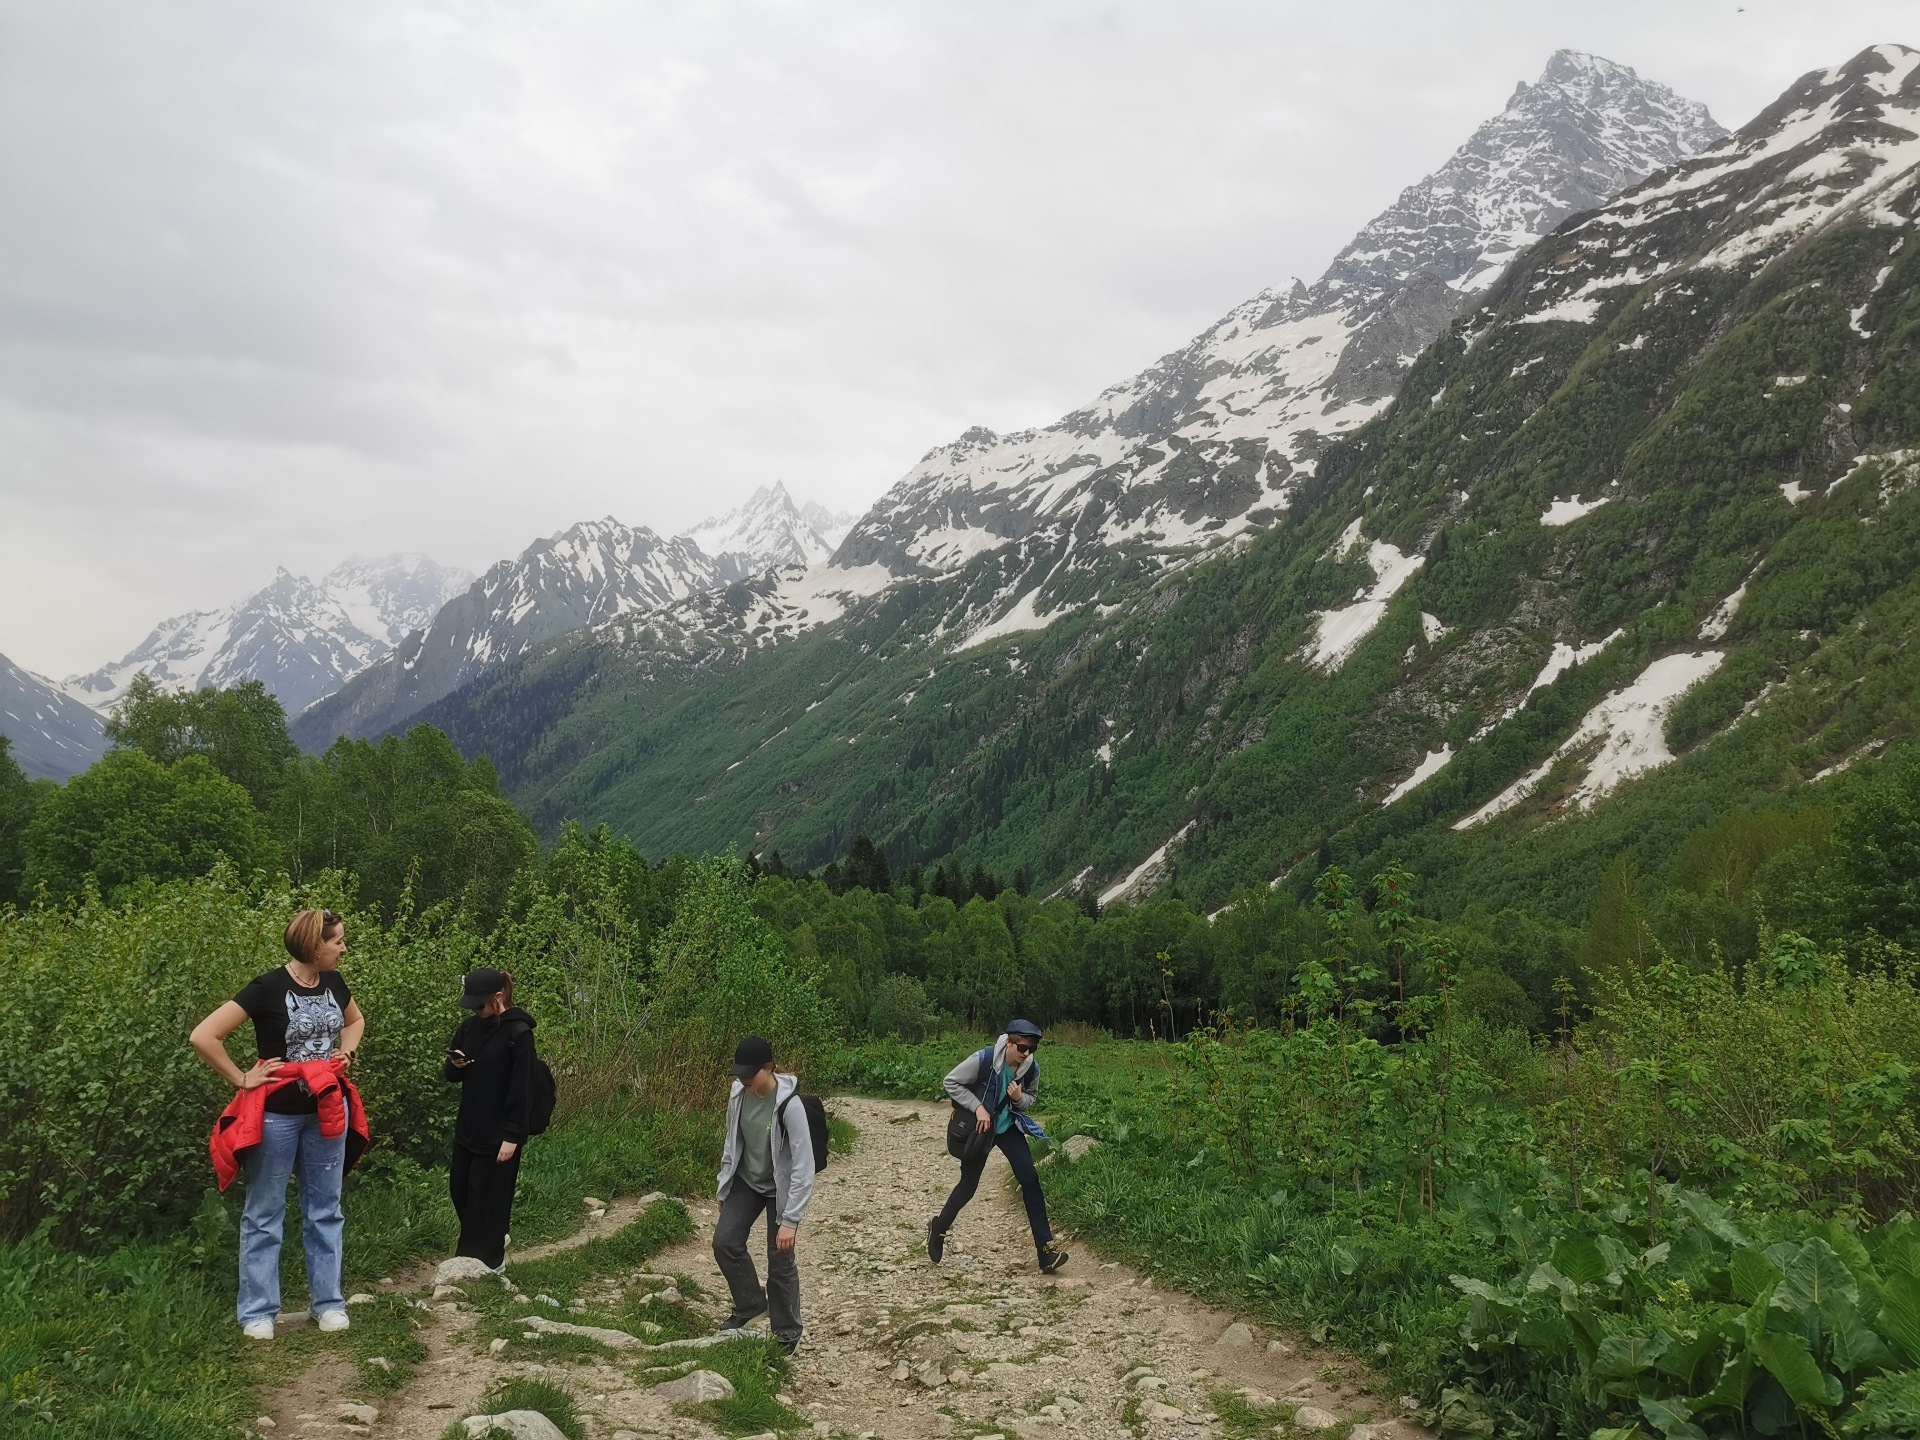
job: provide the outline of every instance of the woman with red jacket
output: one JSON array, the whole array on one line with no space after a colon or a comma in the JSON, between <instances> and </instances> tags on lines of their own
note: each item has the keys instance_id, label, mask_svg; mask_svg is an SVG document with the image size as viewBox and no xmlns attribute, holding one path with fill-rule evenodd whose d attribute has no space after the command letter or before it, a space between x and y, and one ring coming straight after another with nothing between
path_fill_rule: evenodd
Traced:
<instances>
[{"instance_id":1,"label":"woman with red jacket","mask_svg":"<svg viewBox=\"0 0 1920 1440\"><path fill-rule=\"evenodd\" d=\"M294 916L283 935L290 962L251 980L236 997L215 1009L193 1030L190 1041L203 1060L240 1092L266 1088L260 1143L245 1151L246 1198L241 1225L238 1318L247 1338L271 1341L280 1304L279 1270L289 1177L298 1172L311 1311L320 1330L346 1330L349 1321L341 1290L342 1186L347 1165L348 1133L324 1134L319 1100L305 1078L314 1062L328 1062L342 1080L364 1033L365 1019L337 967L346 950L343 920L331 911L307 908ZM254 1026L257 1063L243 1071L226 1052L225 1039L250 1019ZM275 1076L291 1065L304 1077L289 1082Z\"/></svg>"}]
</instances>

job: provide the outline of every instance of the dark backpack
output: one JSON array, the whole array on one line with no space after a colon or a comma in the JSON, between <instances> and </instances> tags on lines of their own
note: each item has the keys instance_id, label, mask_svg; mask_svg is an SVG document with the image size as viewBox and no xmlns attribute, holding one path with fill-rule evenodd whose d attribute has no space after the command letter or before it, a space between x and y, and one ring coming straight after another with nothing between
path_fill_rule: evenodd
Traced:
<instances>
[{"instance_id":1,"label":"dark backpack","mask_svg":"<svg viewBox=\"0 0 1920 1440\"><path fill-rule=\"evenodd\" d=\"M528 1137L544 1133L550 1128L557 1101L557 1081L549 1064L536 1050L532 1065L533 1092L529 1112ZM517 1044L520 1037L531 1032L522 1026L512 1042Z\"/></svg>"},{"instance_id":2,"label":"dark backpack","mask_svg":"<svg viewBox=\"0 0 1920 1440\"><path fill-rule=\"evenodd\" d=\"M812 1145L814 1173L819 1173L827 1166L829 1153L829 1136L826 1113L821 1099L817 1094L789 1094L776 1111L776 1119L783 1122L783 1113L787 1105L797 1098L805 1116Z\"/></svg>"}]
</instances>

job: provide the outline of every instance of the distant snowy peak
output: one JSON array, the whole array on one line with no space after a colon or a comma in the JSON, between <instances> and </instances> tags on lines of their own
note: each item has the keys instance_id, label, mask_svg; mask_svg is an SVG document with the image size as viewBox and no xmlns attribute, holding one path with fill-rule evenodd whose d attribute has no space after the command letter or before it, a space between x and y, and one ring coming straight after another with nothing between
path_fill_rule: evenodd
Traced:
<instances>
[{"instance_id":1,"label":"distant snowy peak","mask_svg":"<svg viewBox=\"0 0 1920 1440\"><path fill-rule=\"evenodd\" d=\"M719 582L717 564L687 536L664 539L646 526L630 527L610 518L576 524L558 535L537 541L514 560L498 562L465 593L445 609L435 629L477 663L497 663L554 634L673 603Z\"/></svg>"},{"instance_id":2,"label":"distant snowy peak","mask_svg":"<svg viewBox=\"0 0 1920 1440\"><path fill-rule=\"evenodd\" d=\"M1598 206L1632 184L1698 152L1728 134L1703 106L1604 58L1564 49L1551 58L1536 85L1519 84L1503 112L1483 123L1439 170L1403 191L1396 202L1362 228L1311 290L1311 302L1322 306L1348 297L1372 299L1429 275L1462 293L1483 290L1522 252L1570 214Z\"/></svg>"},{"instance_id":3,"label":"distant snowy peak","mask_svg":"<svg viewBox=\"0 0 1920 1440\"><path fill-rule=\"evenodd\" d=\"M372 559L355 557L332 570L318 584L280 568L269 585L227 609L191 612L166 619L138 646L119 661L63 683L65 693L104 714L117 704L135 675L144 670L164 687L230 686L252 678L262 681L292 715L391 651L409 633L429 623L447 597L468 587L472 575L418 555L397 555Z\"/></svg>"},{"instance_id":4,"label":"distant snowy peak","mask_svg":"<svg viewBox=\"0 0 1920 1440\"><path fill-rule=\"evenodd\" d=\"M857 524L835 556L841 566L882 565L898 576L947 573L1013 541L1028 542L976 619L983 633L1042 626L1099 588L1096 573L1117 553L1164 565L1236 540L1278 521L1328 445L1381 412L1418 354L1511 259L1577 210L1589 208L1725 134L1703 108L1609 60L1562 50L1447 162L1365 226L1314 287L1299 282L1252 297L1187 345L1048 427L1001 436L979 426L927 454Z\"/></svg>"},{"instance_id":5,"label":"distant snowy peak","mask_svg":"<svg viewBox=\"0 0 1920 1440\"><path fill-rule=\"evenodd\" d=\"M805 501L800 508L800 514L807 524L835 550L860 517L860 512L850 511L831 511L816 501Z\"/></svg>"},{"instance_id":6,"label":"distant snowy peak","mask_svg":"<svg viewBox=\"0 0 1920 1440\"><path fill-rule=\"evenodd\" d=\"M439 565L429 557L415 553L373 558L351 557L325 576L319 586L342 607L361 632L385 640L388 646L397 645L406 635L428 626L448 599L470 586L475 577L463 569Z\"/></svg>"},{"instance_id":7,"label":"distant snowy peak","mask_svg":"<svg viewBox=\"0 0 1920 1440\"><path fill-rule=\"evenodd\" d=\"M707 518L683 536L714 562L721 583L730 583L778 568L821 563L830 557L855 517L837 516L815 502L797 503L781 481L757 489L746 503L721 515Z\"/></svg>"},{"instance_id":8,"label":"distant snowy peak","mask_svg":"<svg viewBox=\"0 0 1920 1440\"><path fill-rule=\"evenodd\" d=\"M1650 305L1687 294L1697 270L1753 271L1828 226L1846 221L1890 229L1902 245L1920 213L1920 51L1892 44L1868 48L1843 65L1807 74L1739 132L1622 195L1561 233L1567 249L1555 262L1499 288L1473 323L1478 328L1498 318L1530 322L1601 323L1629 296L1658 280ZM1850 321L1857 330L1864 305Z\"/></svg>"}]
</instances>

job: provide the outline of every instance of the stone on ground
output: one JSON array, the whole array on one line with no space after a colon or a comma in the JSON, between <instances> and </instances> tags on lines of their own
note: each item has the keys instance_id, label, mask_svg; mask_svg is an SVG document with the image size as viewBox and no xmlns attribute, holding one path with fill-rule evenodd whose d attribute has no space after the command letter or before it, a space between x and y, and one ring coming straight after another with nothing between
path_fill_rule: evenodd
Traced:
<instances>
[{"instance_id":1,"label":"stone on ground","mask_svg":"<svg viewBox=\"0 0 1920 1440\"><path fill-rule=\"evenodd\" d=\"M1068 1138L1062 1145L1062 1151L1070 1162L1077 1162L1093 1149L1098 1147L1102 1142L1091 1136L1085 1135L1075 1135Z\"/></svg>"},{"instance_id":2,"label":"stone on ground","mask_svg":"<svg viewBox=\"0 0 1920 1440\"><path fill-rule=\"evenodd\" d=\"M488 1267L476 1257L454 1256L440 1263L434 1272L433 1283L437 1286L467 1279L484 1278L498 1273Z\"/></svg>"},{"instance_id":3,"label":"stone on ground","mask_svg":"<svg viewBox=\"0 0 1920 1440\"><path fill-rule=\"evenodd\" d=\"M711 1370L696 1369L681 1378L663 1383L656 1387L655 1393L673 1402L708 1402L731 1398L735 1392L734 1385L724 1376Z\"/></svg>"},{"instance_id":4,"label":"stone on ground","mask_svg":"<svg viewBox=\"0 0 1920 1440\"><path fill-rule=\"evenodd\" d=\"M341 1419L357 1424L370 1426L377 1421L380 1413L376 1407L369 1404L347 1402L339 1405L339 1414Z\"/></svg>"},{"instance_id":5,"label":"stone on ground","mask_svg":"<svg viewBox=\"0 0 1920 1440\"><path fill-rule=\"evenodd\" d=\"M533 1332L579 1336L616 1349L643 1348L644 1341L627 1332L614 1329L553 1320L538 1316L527 1316L516 1322Z\"/></svg>"},{"instance_id":6,"label":"stone on ground","mask_svg":"<svg viewBox=\"0 0 1920 1440\"><path fill-rule=\"evenodd\" d=\"M1141 1416L1149 1421L1166 1422L1178 1421L1184 1417L1184 1413L1180 1408L1155 1400L1147 1400L1140 1405Z\"/></svg>"},{"instance_id":7,"label":"stone on ground","mask_svg":"<svg viewBox=\"0 0 1920 1440\"><path fill-rule=\"evenodd\" d=\"M1325 1430L1335 1428L1341 1424L1339 1417L1324 1408L1311 1405L1304 1405L1296 1409L1292 1423L1297 1429L1312 1430Z\"/></svg>"},{"instance_id":8,"label":"stone on ground","mask_svg":"<svg viewBox=\"0 0 1920 1440\"><path fill-rule=\"evenodd\" d=\"M1220 1343L1235 1347L1247 1347L1252 1345L1254 1338L1250 1327L1241 1322L1235 1322L1227 1327L1220 1337Z\"/></svg>"},{"instance_id":9,"label":"stone on ground","mask_svg":"<svg viewBox=\"0 0 1920 1440\"><path fill-rule=\"evenodd\" d=\"M483 1437L509 1436L511 1440L566 1440L564 1433L544 1413L528 1410L514 1410L498 1414L469 1416L463 1421L470 1440L479 1440Z\"/></svg>"}]
</instances>

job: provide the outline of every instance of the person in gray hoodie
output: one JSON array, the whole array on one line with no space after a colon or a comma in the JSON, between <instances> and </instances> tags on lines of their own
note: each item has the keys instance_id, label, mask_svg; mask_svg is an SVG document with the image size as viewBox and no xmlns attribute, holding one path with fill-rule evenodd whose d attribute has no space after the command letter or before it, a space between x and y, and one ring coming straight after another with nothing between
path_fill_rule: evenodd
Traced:
<instances>
[{"instance_id":1,"label":"person in gray hoodie","mask_svg":"<svg viewBox=\"0 0 1920 1440\"><path fill-rule=\"evenodd\" d=\"M1044 1134L1029 1114L1037 1097L1040 1071L1034 1055L1043 1033L1030 1021L1015 1019L992 1045L966 1057L945 1076L944 1087L956 1110L955 1126L963 1115L971 1115L975 1134L961 1159L961 1175L941 1212L928 1223L928 1257L936 1264L942 1260L947 1236L959 1213L973 1197L990 1154L996 1148L1006 1155L1021 1189L1042 1273L1051 1273L1067 1262L1068 1254L1055 1247L1040 1183L1027 1136Z\"/></svg>"},{"instance_id":2,"label":"person in gray hoodie","mask_svg":"<svg viewBox=\"0 0 1920 1440\"><path fill-rule=\"evenodd\" d=\"M813 1191L815 1171L811 1134L802 1105L792 1102L798 1087L797 1077L775 1071L772 1048L766 1039L749 1036L738 1044L726 1117L725 1143L716 1188L721 1208L712 1239L714 1257L731 1291L732 1310L721 1329L738 1329L769 1310L772 1335L790 1355L797 1348L803 1329L796 1251L797 1232ZM767 1214L768 1277L764 1289L748 1248L752 1226Z\"/></svg>"}]
</instances>

